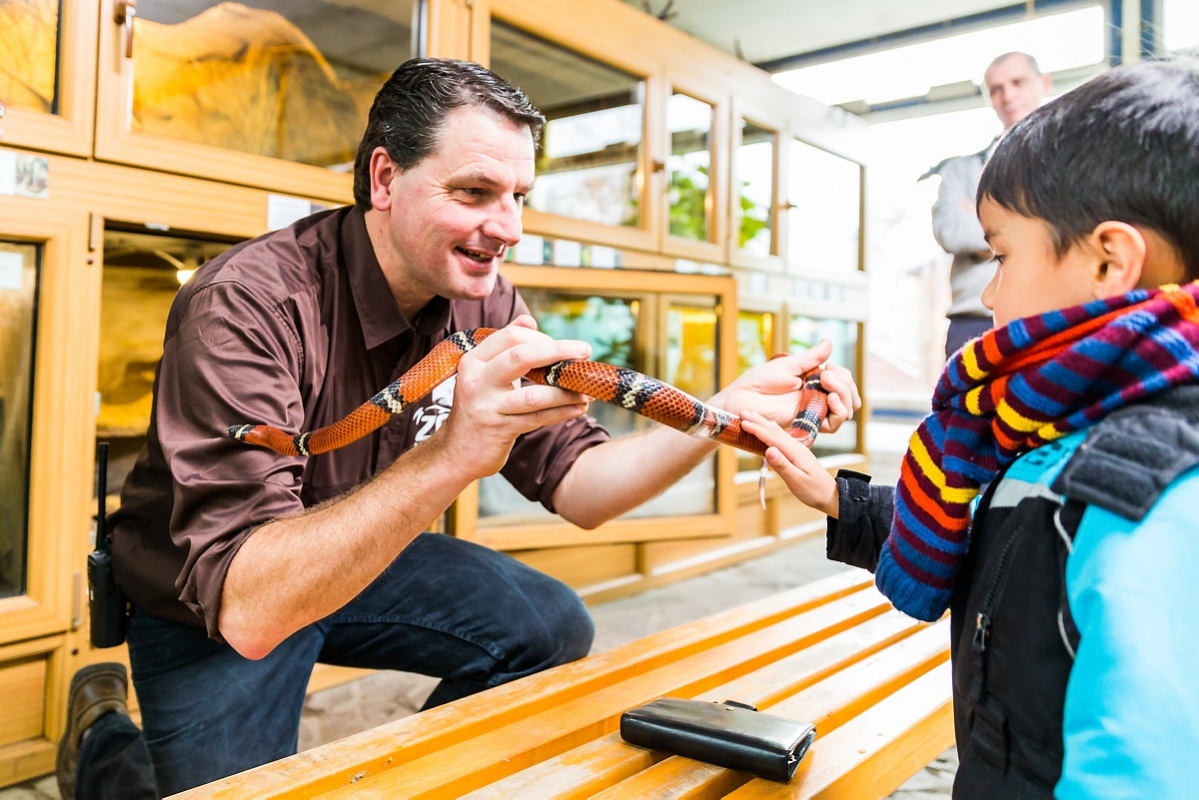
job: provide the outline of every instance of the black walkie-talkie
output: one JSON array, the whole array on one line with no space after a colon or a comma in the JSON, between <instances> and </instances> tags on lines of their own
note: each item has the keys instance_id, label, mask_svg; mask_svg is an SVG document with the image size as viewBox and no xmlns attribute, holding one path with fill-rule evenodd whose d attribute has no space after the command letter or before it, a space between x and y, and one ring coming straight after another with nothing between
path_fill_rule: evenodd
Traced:
<instances>
[{"instance_id":1,"label":"black walkie-talkie","mask_svg":"<svg viewBox=\"0 0 1199 800\"><path fill-rule=\"evenodd\" d=\"M97 449L97 505L95 550L88 555L88 589L90 620L90 639L93 646L99 648L115 647L125 642L128 613L127 600L115 581L110 544L106 528L106 498L108 442L100 442Z\"/></svg>"}]
</instances>

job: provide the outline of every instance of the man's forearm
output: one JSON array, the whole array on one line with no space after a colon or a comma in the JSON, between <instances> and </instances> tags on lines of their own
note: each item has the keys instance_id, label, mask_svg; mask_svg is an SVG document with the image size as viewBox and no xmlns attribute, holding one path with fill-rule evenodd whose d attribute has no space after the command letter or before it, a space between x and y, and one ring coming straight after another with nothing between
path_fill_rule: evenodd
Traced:
<instances>
[{"instance_id":1,"label":"man's forearm","mask_svg":"<svg viewBox=\"0 0 1199 800\"><path fill-rule=\"evenodd\" d=\"M613 440L584 451L556 489L554 495L555 508L562 517L583 528L593 528L630 510L653 498L682 478L717 447L714 442L685 434L661 425L644 433Z\"/></svg>"},{"instance_id":2,"label":"man's forearm","mask_svg":"<svg viewBox=\"0 0 1199 800\"><path fill-rule=\"evenodd\" d=\"M231 646L247 658L261 658L294 632L340 609L369 585L419 533L426 529L472 480L442 455L436 437L398 459L391 467L345 496L316 507L297 517L275 520L259 528L248 537L232 561L224 583L219 624L221 634Z\"/></svg>"}]
</instances>

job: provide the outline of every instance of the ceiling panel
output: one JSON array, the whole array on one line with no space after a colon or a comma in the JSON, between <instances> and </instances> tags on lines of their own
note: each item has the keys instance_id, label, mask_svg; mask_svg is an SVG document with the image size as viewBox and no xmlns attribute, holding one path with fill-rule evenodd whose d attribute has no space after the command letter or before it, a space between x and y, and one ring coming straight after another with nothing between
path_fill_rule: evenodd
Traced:
<instances>
[{"instance_id":1,"label":"ceiling panel","mask_svg":"<svg viewBox=\"0 0 1199 800\"><path fill-rule=\"evenodd\" d=\"M1016 5L1014 0L807 0L624 0L630 5L658 16L665 14L670 24L716 47L753 63L760 63L837 45Z\"/></svg>"}]
</instances>

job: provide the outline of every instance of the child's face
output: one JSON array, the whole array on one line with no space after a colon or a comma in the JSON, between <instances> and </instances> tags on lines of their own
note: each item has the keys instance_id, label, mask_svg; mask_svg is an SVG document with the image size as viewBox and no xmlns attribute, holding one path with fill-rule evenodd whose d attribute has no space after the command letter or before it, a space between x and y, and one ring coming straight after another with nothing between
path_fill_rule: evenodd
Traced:
<instances>
[{"instance_id":1,"label":"child's face","mask_svg":"<svg viewBox=\"0 0 1199 800\"><path fill-rule=\"evenodd\" d=\"M1002 207L985 197L979 208L980 222L998 262L995 275L982 294L982 303L992 311L996 327L1001 327L1017 319L1077 305L1095 299L1092 282L1093 260L1085 248L1073 247L1060 260L1056 255L1049 226L1043 220L1021 216Z\"/></svg>"}]
</instances>

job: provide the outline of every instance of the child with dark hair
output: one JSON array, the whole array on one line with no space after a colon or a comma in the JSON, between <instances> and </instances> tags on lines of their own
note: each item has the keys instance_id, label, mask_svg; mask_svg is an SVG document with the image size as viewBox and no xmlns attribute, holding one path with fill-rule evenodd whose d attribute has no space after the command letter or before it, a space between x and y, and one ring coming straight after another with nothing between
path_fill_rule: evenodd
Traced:
<instances>
[{"instance_id":1,"label":"child with dark hair","mask_svg":"<svg viewBox=\"0 0 1199 800\"><path fill-rule=\"evenodd\" d=\"M1152 62L1117 68L1032 113L1007 135L984 170L978 196L979 217L1000 267L982 297L997 327L967 344L946 367L932 400L932 412L912 436L897 489L869 485L869 476L843 471L835 479L775 425L751 414L746 427L771 445L766 458L797 497L829 514L828 556L875 572L877 586L902 612L930 621L951 610L955 724L960 763L954 786L955 798L1191 798L1195 788L1187 763L1199 749L1199 640L1189 628L1199 597L1199 530L1194 511L1199 488L1199 69L1189 63Z\"/></svg>"}]
</instances>

